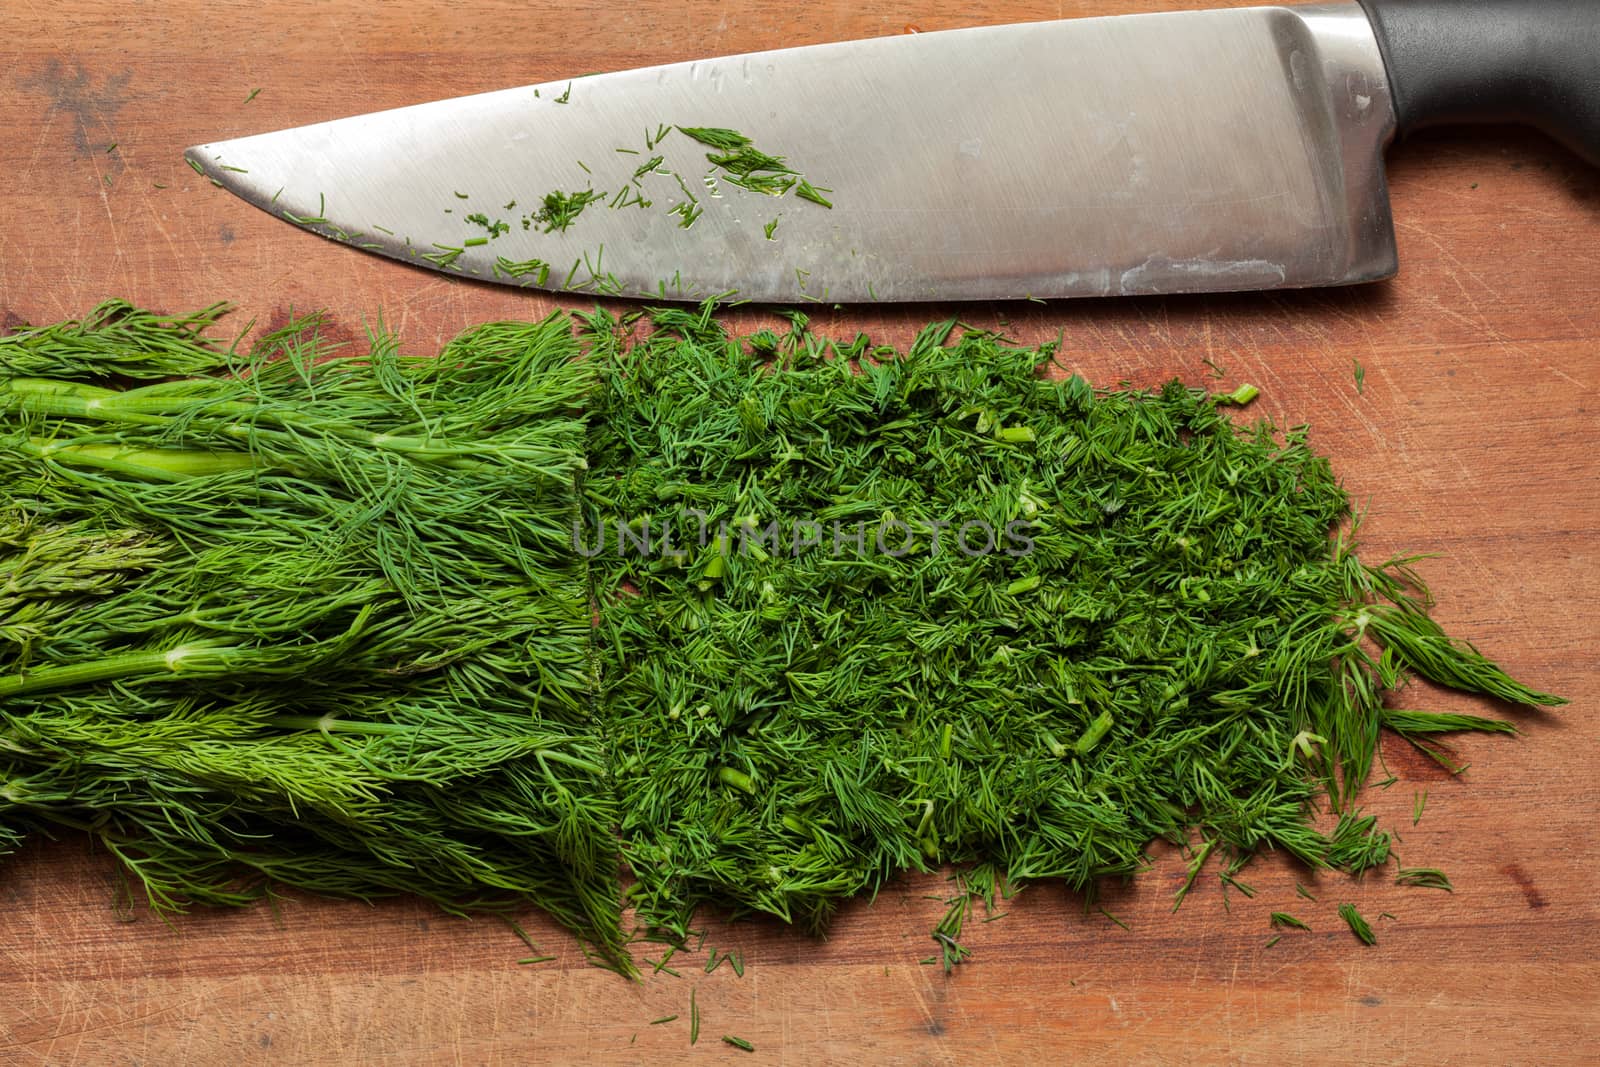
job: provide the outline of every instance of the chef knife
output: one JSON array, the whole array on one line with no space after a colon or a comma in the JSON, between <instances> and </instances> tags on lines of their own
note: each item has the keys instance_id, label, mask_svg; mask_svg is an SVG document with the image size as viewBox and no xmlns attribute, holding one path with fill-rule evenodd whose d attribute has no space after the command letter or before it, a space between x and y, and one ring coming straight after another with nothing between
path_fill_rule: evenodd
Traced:
<instances>
[{"instance_id":1,"label":"chef knife","mask_svg":"<svg viewBox=\"0 0 1600 1067\"><path fill-rule=\"evenodd\" d=\"M1600 4L1584 0L1366 0L1362 2L1141 14L912 34L665 65L455 98L191 148L191 164L249 202L316 233L449 274L544 289L660 299L853 302L1072 297L1340 285L1386 278L1398 267L1382 155L1397 133L1440 122L1525 122L1542 128L1591 161L1600 160Z\"/></svg>"}]
</instances>

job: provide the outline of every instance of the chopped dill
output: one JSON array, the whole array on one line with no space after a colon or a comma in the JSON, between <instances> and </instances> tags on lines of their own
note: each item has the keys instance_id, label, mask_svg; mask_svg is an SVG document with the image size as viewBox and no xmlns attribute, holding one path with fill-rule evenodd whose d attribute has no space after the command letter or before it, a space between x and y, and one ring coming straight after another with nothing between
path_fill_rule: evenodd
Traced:
<instances>
[{"instance_id":1,"label":"chopped dill","mask_svg":"<svg viewBox=\"0 0 1600 1067\"><path fill-rule=\"evenodd\" d=\"M726 1044L746 1052L752 1052L756 1051L754 1045L748 1041L740 1037L729 1035L725 1035L720 1039Z\"/></svg>"},{"instance_id":2,"label":"chopped dill","mask_svg":"<svg viewBox=\"0 0 1600 1067\"><path fill-rule=\"evenodd\" d=\"M734 130L722 128L690 127L678 126L679 131L692 139L721 153L735 152L750 146L753 142L750 138Z\"/></svg>"},{"instance_id":3,"label":"chopped dill","mask_svg":"<svg viewBox=\"0 0 1600 1067\"><path fill-rule=\"evenodd\" d=\"M1115 925L1126 931L1131 931L1131 927L1127 923L1108 911L1103 907L1097 907L1097 911Z\"/></svg>"},{"instance_id":4,"label":"chopped dill","mask_svg":"<svg viewBox=\"0 0 1600 1067\"><path fill-rule=\"evenodd\" d=\"M1177 911L1188 893L1192 888L1201 869L1215 847L1218 839L1213 838L1204 840L1203 844L1195 853L1194 857L1189 865L1185 879L1176 893L1172 910Z\"/></svg>"},{"instance_id":5,"label":"chopped dill","mask_svg":"<svg viewBox=\"0 0 1600 1067\"><path fill-rule=\"evenodd\" d=\"M1396 885L1439 889L1453 893L1453 886L1444 871L1433 868L1406 868L1402 867L1397 870Z\"/></svg>"},{"instance_id":6,"label":"chopped dill","mask_svg":"<svg viewBox=\"0 0 1600 1067\"><path fill-rule=\"evenodd\" d=\"M831 209L834 204L822 194L833 191L827 188L814 186L802 177L795 188L796 196Z\"/></svg>"},{"instance_id":7,"label":"chopped dill","mask_svg":"<svg viewBox=\"0 0 1600 1067\"><path fill-rule=\"evenodd\" d=\"M433 264L440 269L447 269L453 267L456 261L464 252L464 248L459 246L451 246L434 243L435 252L423 253L421 258Z\"/></svg>"},{"instance_id":8,"label":"chopped dill","mask_svg":"<svg viewBox=\"0 0 1600 1067\"><path fill-rule=\"evenodd\" d=\"M1289 914L1281 912L1272 912L1270 916L1270 924L1275 927L1284 927L1310 931L1311 927L1305 922Z\"/></svg>"},{"instance_id":9,"label":"chopped dill","mask_svg":"<svg viewBox=\"0 0 1600 1067\"><path fill-rule=\"evenodd\" d=\"M1367 921L1361 916L1355 905L1348 903L1339 905L1338 912L1346 922L1354 936L1365 944L1370 946L1376 944L1376 937Z\"/></svg>"},{"instance_id":10,"label":"chopped dill","mask_svg":"<svg viewBox=\"0 0 1600 1067\"><path fill-rule=\"evenodd\" d=\"M664 156L657 155L651 157L635 169L632 176L632 180L636 181L647 174L656 173L664 162Z\"/></svg>"},{"instance_id":11,"label":"chopped dill","mask_svg":"<svg viewBox=\"0 0 1600 1067\"><path fill-rule=\"evenodd\" d=\"M487 214L479 212L464 216L466 221L484 229L487 233L489 238L497 238L510 230L510 224L502 220L491 221Z\"/></svg>"},{"instance_id":12,"label":"chopped dill","mask_svg":"<svg viewBox=\"0 0 1600 1067\"><path fill-rule=\"evenodd\" d=\"M702 215L704 209L697 203L692 201L678 203L668 213L680 216L679 227L685 229L690 228Z\"/></svg>"},{"instance_id":13,"label":"chopped dill","mask_svg":"<svg viewBox=\"0 0 1600 1067\"><path fill-rule=\"evenodd\" d=\"M547 193L542 199L542 206L533 218L534 222L543 227L544 233L563 232L571 226L587 205L597 200L604 199L605 195L592 189L569 192L557 190Z\"/></svg>"},{"instance_id":14,"label":"chopped dill","mask_svg":"<svg viewBox=\"0 0 1600 1067\"><path fill-rule=\"evenodd\" d=\"M497 278L501 276L514 279L519 279L531 274L536 276L533 280L534 285L541 287L546 285L550 271L550 266L546 261L536 258L520 261L514 261L502 256L497 258L493 270Z\"/></svg>"}]
</instances>

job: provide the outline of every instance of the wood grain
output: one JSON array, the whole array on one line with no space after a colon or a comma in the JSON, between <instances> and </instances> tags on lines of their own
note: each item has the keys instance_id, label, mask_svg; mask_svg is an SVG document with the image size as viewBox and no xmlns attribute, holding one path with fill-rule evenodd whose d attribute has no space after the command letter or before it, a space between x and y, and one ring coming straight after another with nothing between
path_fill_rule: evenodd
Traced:
<instances>
[{"instance_id":1,"label":"wood grain","mask_svg":"<svg viewBox=\"0 0 1600 1067\"><path fill-rule=\"evenodd\" d=\"M1246 875L1258 895L1224 902L1213 878L1170 913L1179 857L1158 853L1154 871L1104 898L1126 931L1049 884L1031 887L970 938L977 956L951 977L920 964L945 886L922 878L845 909L825 942L770 925L708 923L707 946L742 949L748 972L703 974L704 954L635 985L589 967L555 928L530 915L527 929L557 961L519 968L525 949L499 923L451 920L409 901L371 906L286 897L276 908L127 921L113 909L113 867L79 839L36 843L0 866L0 1058L7 1062L628 1062L653 1056L740 1057L720 1035L748 1038L765 1062L965 1063L981 1057L1156 1062L1556 1063L1588 1061L1600 1031L1600 906L1591 884L1600 837L1596 648L1600 632L1600 177L1536 134L1494 130L1418 136L1389 157L1403 274L1391 284L1332 292L959 308L964 318L1034 340L1061 334L1069 361L1096 382L1206 381L1208 359L1265 390L1256 410L1286 425L1306 422L1367 514L1366 553L1427 552L1441 620L1532 683L1573 698L1559 713L1523 716L1523 736L1458 743L1472 770L1453 780L1399 745L1383 749L1397 784L1370 793L1370 807L1400 830L1406 863L1447 868L1454 895L1303 873L1267 860ZM9 0L0 18L0 323L45 322L80 314L110 295L176 310L231 298L244 320L322 307L354 333L379 312L421 350L482 319L543 315L551 300L444 278L312 238L210 187L181 162L185 145L445 96L649 63L886 33L1183 6L1149 0L846 3L694 0L468 2L439 7L275 0L240 3ZM824 312L820 326L900 341L943 308ZM1377 920L1378 946L1356 945L1334 912L1346 900ZM1265 949L1269 910L1300 914L1314 926ZM705 1019L699 1045L687 1046L688 992L694 987ZM1471 703L1423 690L1427 707L1469 708ZM1428 808L1412 828L1413 794L1425 788ZM1296 878L1314 888L1316 905L1295 896Z\"/></svg>"}]
</instances>

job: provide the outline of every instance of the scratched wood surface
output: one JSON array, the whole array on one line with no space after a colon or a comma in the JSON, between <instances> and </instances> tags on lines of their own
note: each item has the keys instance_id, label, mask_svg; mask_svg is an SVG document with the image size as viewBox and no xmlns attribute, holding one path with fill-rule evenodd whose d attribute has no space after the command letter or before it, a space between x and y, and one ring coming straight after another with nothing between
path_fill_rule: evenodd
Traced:
<instances>
[{"instance_id":1,"label":"scratched wood surface","mask_svg":"<svg viewBox=\"0 0 1600 1067\"><path fill-rule=\"evenodd\" d=\"M1447 868L1454 895L1303 873L1269 861L1248 873L1258 896L1225 901L1213 877L1170 913L1180 857L1159 852L1151 873L1104 896L1126 931L1052 885L1032 886L969 938L976 957L950 977L921 964L944 886L930 876L845 908L826 942L766 924L724 925L709 917L707 947L742 949L749 969L703 974L703 953L636 985L585 965L575 947L535 915L527 926L555 962L518 967L525 950L498 923L451 920L413 902L369 906L288 896L274 908L160 919L115 911L113 867L78 838L36 843L0 864L0 1061L22 1063L630 1061L654 1056L741 1057L719 1037L741 1035L770 1062L956 1063L992 1056L1138 1062L1580 1062L1600 1035L1600 910L1592 879L1600 836L1596 648L1600 625L1600 177L1532 133L1427 134L1392 151L1390 169L1403 272L1392 284L1336 292L961 308L967 318L1032 340L1063 333L1066 356L1094 381L1207 381L1207 360L1265 389L1256 411L1288 425L1308 421L1356 499L1369 507L1364 540L1373 556L1423 550L1443 621L1532 683L1573 698L1558 714L1524 716L1521 738L1465 740L1456 749L1472 770L1454 780L1398 745L1382 750L1399 783L1370 793L1370 807L1400 830L1406 863ZM482 319L543 315L548 299L443 278L310 237L206 185L179 158L185 145L461 93L697 56L971 24L1158 9L1158 0L794 3L765 0L473 0L439 9L358 2L10 0L0 7L0 320L9 325L77 316L111 295L175 311L229 298L243 321L324 307L352 335L379 311L420 350ZM942 309L825 311L820 326L901 341ZM1358 946L1334 914L1344 900L1377 919L1378 946ZM1292 910L1314 926L1267 949L1269 910ZM698 1047L687 1045L688 1001L694 987L704 1020ZM1425 692L1428 707L1469 708L1471 703ZM1318 904L1295 897L1294 879L1312 884ZM1412 826L1413 796L1427 789L1426 813Z\"/></svg>"}]
</instances>

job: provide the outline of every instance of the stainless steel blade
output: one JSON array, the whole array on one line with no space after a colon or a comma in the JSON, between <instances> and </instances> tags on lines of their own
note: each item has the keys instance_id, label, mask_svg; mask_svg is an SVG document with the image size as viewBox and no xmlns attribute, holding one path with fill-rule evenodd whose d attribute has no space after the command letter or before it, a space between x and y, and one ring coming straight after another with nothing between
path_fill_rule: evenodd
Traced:
<instances>
[{"instance_id":1,"label":"stainless steel blade","mask_svg":"<svg viewBox=\"0 0 1600 1067\"><path fill-rule=\"evenodd\" d=\"M556 289L682 300L729 293L756 301L899 301L1066 297L1335 285L1384 278L1397 267L1381 155L1395 124L1380 53L1361 7L1346 3L1094 18L900 36L655 67L453 99L191 148L188 157L226 188L296 224L369 250L462 276ZM735 129L821 190L831 205L740 187L682 127ZM539 212L550 192L595 194L564 229Z\"/></svg>"}]
</instances>

